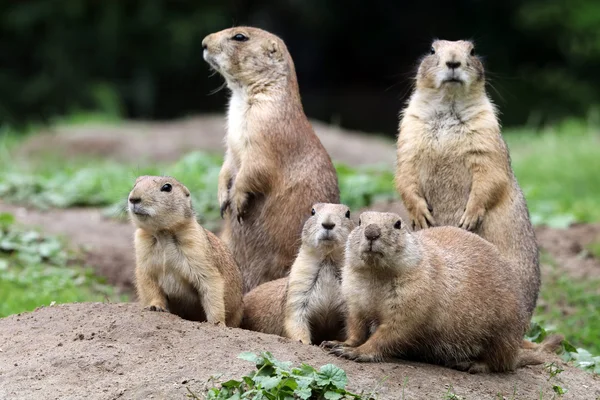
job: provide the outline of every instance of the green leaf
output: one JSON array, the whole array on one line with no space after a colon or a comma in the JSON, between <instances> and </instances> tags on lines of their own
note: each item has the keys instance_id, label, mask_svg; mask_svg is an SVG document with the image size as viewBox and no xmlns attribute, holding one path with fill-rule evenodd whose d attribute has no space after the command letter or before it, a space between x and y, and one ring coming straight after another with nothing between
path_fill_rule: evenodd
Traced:
<instances>
[{"instance_id":1,"label":"green leaf","mask_svg":"<svg viewBox=\"0 0 600 400\"><path fill-rule=\"evenodd\" d=\"M577 353L577 349L570 343L567 340L563 340L562 344L563 346L564 351L571 353Z\"/></svg>"},{"instance_id":2,"label":"green leaf","mask_svg":"<svg viewBox=\"0 0 600 400\"><path fill-rule=\"evenodd\" d=\"M243 360L248 361L255 363L257 363L259 359L259 355L258 357L255 353L249 352L243 352L238 355L238 358Z\"/></svg>"},{"instance_id":3,"label":"green leaf","mask_svg":"<svg viewBox=\"0 0 600 400\"><path fill-rule=\"evenodd\" d=\"M242 383L242 382L235 380L230 380L221 384L222 387L229 388L235 388L239 387Z\"/></svg>"},{"instance_id":4,"label":"green leaf","mask_svg":"<svg viewBox=\"0 0 600 400\"><path fill-rule=\"evenodd\" d=\"M278 386L282 379L280 376L269 376L265 377L261 376L256 376L254 380L257 384L259 384L262 388L266 390L270 390Z\"/></svg>"},{"instance_id":5,"label":"green leaf","mask_svg":"<svg viewBox=\"0 0 600 400\"><path fill-rule=\"evenodd\" d=\"M15 219L13 215L9 213L0 213L0 227L2 228L6 228L11 225L15 222Z\"/></svg>"},{"instance_id":6,"label":"green leaf","mask_svg":"<svg viewBox=\"0 0 600 400\"><path fill-rule=\"evenodd\" d=\"M338 400L342 398L343 396L343 395L337 392L332 391L328 391L324 393L324 398L328 400Z\"/></svg>"},{"instance_id":7,"label":"green leaf","mask_svg":"<svg viewBox=\"0 0 600 400\"><path fill-rule=\"evenodd\" d=\"M310 388L306 387L305 388L297 389L294 392L295 395L301 399L305 400L310 398L312 394L312 390Z\"/></svg>"},{"instance_id":8,"label":"green leaf","mask_svg":"<svg viewBox=\"0 0 600 400\"><path fill-rule=\"evenodd\" d=\"M561 395L565 394L567 390L563 389L562 387L557 385L553 385L553 391L558 394Z\"/></svg>"},{"instance_id":9,"label":"green leaf","mask_svg":"<svg viewBox=\"0 0 600 400\"><path fill-rule=\"evenodd\" d=\"M316 376L316 381L319 386L327 386L328 384L332 384L336 387L342 389L346 388L347 382L347 377L345 371L338 367L332 364L329 364L322 366Z\"/></svg>"}]
</instances>

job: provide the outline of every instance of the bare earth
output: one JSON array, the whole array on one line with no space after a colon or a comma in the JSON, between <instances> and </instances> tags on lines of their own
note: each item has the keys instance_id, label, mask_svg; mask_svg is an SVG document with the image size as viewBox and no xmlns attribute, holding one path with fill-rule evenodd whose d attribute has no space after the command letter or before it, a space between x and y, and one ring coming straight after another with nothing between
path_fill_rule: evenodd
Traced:
<instances>
[{"instance_id":1,"label":"bare earth","mask_svg":"<svg viewBox=\"0 0 600 400\"><path fill-rule=\"evenodd\" d=\"M277 359L291 361L297 365L304 362L317 367L332 362L347 371L351 390L371 392L385 376L387 380L379 391L379 399L400 399L405 379L404 399L441 399L451 386L456 394L468 399L498 399L498 393L508 398L527 399L552 398L552 385L557 384L569 390L564 399L593 399L600 395L600 382L581 370L564 365L565 371L550 381L542 365L523 368L514 373L475 375L426 364L399 361L394 363L360 364L330 356L317 347L304 345L275 336L187 321L170 314L142 311L137 304L111 304L87 303L54 306L0 320L0 399L151 399L184 399L188 389L200 396L210 375L223 374L222 380L239 377L253 369L253 364L235 358L243 351L271 351ZM555 356L548 355L548 360L560 362Z\"/></svg>"},{"instance_id":2,"label":"bare earth","mask_svg":"<svg viewBox=\"0 0 600 400\"><path fill-rule=\"evenodd\" d=\"M252 369L252 365L235 357L241 352L269 350L279 359L318 366L333 362L346 370L353 390L372 390L385 376L389 378L380 391L380 399L400 399L403 382L408 378L404 393L405 399L442 399L451 384L455 393L467 399L498 399L498 392L508 399L540 399L540 390L545 400L553 398L552 384L557 384L569 390L563 399L600 399L600 382L587 373L564 365L565 371L549 381L549 373L541 366L528 367L511 374L473 375L429 365L403 362L376 364L358 364L329 356L318 348L294 343L279 337L185 321L169 314L142 312L137 304L94 304L65 305L43 308L35 312L0 319L0 399L108 399L185 398L187 386L199 395L210 375L224 373L223 380L240 376ZM35 157L48 152L60 154L66 158L93 155L124 161L170 161L178 159L190 149L222 152L223 116L207 116L166 123L127 123L117 126L104 125L66 128L31 137L18 152L25 157ZM131 224L105 219L98 209L34 210L0 202L0 212L11 212L23 225L36 226L46 232L64 236L73 247L84 251L86 263L115 285L127 291L131 291L134 263ZM585 246L593 241L600 241L600 225L578 225L565 230L538 228L537 233L541 247L547 250L566 273L578 278L600 277L600 261L584 251ZM381 163L393 168L396 151L392 142L314 122L315 130L334 159L352 165ZM402 205L397 202L374 204L371 209L404 213ZM548 355L549 360L560 362L556 357Z\"/></svg>"}]
</instances>

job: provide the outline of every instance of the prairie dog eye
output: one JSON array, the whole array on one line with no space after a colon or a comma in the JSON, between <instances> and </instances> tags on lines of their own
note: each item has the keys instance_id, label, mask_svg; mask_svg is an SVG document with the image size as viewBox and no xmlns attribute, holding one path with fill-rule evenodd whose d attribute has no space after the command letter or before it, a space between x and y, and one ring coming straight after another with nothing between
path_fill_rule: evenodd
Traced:
<instances>
[{"instance_id":1,"label":"prairie dog eye","mask_svg":"<svg viewBox=\"0 0 600 400\"><path fill-rule=\"evenodd\" d=\"M350 210L348 210L345 215L346 218L350 218Z\"/></svg>"},{"instance_id":2,"label":"prairie dog eye","mask_svg":"<svg viewBox=\"0 0 600 400\"><path fill-rule=\"evenodd\" d=\"M394 224L394 228L397 229L401 229L401 221L399 220Z\"/></svg>"},{"instance_id":3,"label":"prairie dog eye","mask_svg":"<svg viewBox=\"0 0 600 400\"><path fill-rule=\"evenodd\" d=\"M473 47L470 52L470 56L474 56L475 54L475 50Z\"/></svg>"},{"instance_id":4,"label":"prairie dog eye","mask_svg":"<svg viewBox=\"0 0 600 400\"><path fill-rule=\"evenodd\" d=\"M313 208L312 207L311 214L312 215L314 216L316 214L316 210Z\"/></svg>"},{"instance_id":5,"label":"prairie dog eye","mask_svg":"<svg viewBox=\"0 0 600 400\"><path fill-rule=\"evenodd\" d=\"M431 55L435 54L435 50L433 46L432 46L430 50L430 53Z\"/></svg>"},{"instance_id":6,"label":"prairie dog eye","mask_svg":"<svg viewBox=\"0 0 600 400\"><path fill-rule=\"evenodd\" d=\"M243 34L239 33L235 35L231 38L231 39L235 41L243 42L248 40L249 38Z\"/></svg>"},{"instance_id":7,"label":"prairie dog eye","mask_svg":"<svg viewBox=\"0 0 600 400\"><path fill-rule=\"evenodd\" d=\"M172 185L168 183L162 186L160 190L163 192L171 192L172 188Z\"/></svg>"}]
</instances>

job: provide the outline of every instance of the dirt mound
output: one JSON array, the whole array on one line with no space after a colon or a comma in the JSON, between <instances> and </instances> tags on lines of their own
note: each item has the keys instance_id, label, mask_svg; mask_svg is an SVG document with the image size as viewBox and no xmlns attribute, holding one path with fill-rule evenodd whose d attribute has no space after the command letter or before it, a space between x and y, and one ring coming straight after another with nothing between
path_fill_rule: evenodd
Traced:
<instances>
[{"instance_id":1,"label":"dirt mound","mask_svg":"<svg viewBox=\"0 0 600 400\"><path fill-rule=\"evenodd\" d=\"M224 152L225 119L223 115L206 115L168 122L140 122L124 121L117 125L103 124L92 124L57 127L30 137L19 150L19 155L30 158L35 158L48 153L68 158L72 157L91 156L110 158L124 162L133 162L148 161L152 162L177 160L192 149L220 153ZM311 122L317 134L333 159L351 165L377 164L382 163L391 166L395 164L395 144L391 140L358 132L343 130L337 127L316 121Z\"/></svg>"},{"instance_id":2,"label":"dirt mound","mask_svg":"<svg viewBox=\"0 0 600 400\"><path fill-rule=\"evenodd\" d=\"M571 276L582 279L600 277L600 260L596 258L590 252L586 250L587 246L593 243L600 243L600 224L578 224L565 229L554 229L546 227L540 227L536 229L536 234L541 247L547 251L553 258L559 267Z\"/></svg>"},{"instance_id":3,"label":"dirt mound","mask_svg":"<svg viewBox=\"0 0 600 400\"><path fill-rule=\"evenodd\" d=\"M388 378L379 392L379 399L400 399L405 378L404 396L408 399L422 399L443 398L451 384L454 393L467 399L498 399L499 394L510 398L529 399L552 398L552 384L558 384L569 391L564 398L595 398L600 395L600 383L586 372L564 365L565 371L550 381L548 372L541 366L527 367L508 374L473 375L431 365L399 361L394 363L360 364L330 356L317 347L303 345L280 337L183 320L171 314L141 311L138 304L116 304L84 303L43 308L33 312L0 319L0 398L21 399L37 398L52 399L112 399L185 398L187 387L199 395L210 376L223 373L222 380L238 377L252 369L252 365L235 357L242 351L270 351L280 360L289 360L296 364L303 362L316 366L333 363L346 370L352 390L374 389L384 377ZM548 359L558 359L549 354Z\"/></svg>"}]
</instances>

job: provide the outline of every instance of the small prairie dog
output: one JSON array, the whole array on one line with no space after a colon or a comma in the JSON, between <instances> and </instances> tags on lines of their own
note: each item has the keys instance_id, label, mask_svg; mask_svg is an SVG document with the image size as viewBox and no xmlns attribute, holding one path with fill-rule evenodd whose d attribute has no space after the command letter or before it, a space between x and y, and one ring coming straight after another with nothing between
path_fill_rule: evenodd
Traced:
<instances>
[{"instance_id":1,"label":"small prairie dog","mask_svg":"<svg viewBox=\"0 0 600 400\"><path fill-rule=\"evenodd\" d=\"M335 354L358 361L381 361L390 357L414 358L471 372L510 371L521 365L540 363L535 357L519 357L523 332L521 327L528 315L514 287L514 276L495 246L474 234L455 227L439 227L411 233L397 214L389 213L366 212L361 214L358 227L354 229L348 238L342 284L342 290L348 309L347 340L342 343L333 341L322 343Z\"/></svg>"},{"instance_id":2,"label":"small prairie dog","mask_svg":"<svg viewBox=\"0 0 600 400\"><path fill-rule=\"evenodd\" d=\"M495 107L486 94L484 68L474 49L474 43L467 41L450 41L438 40L433 43L430 53L423 58L418 70L415 89L406 108L402 113L397 144L397 166L395 183L416 230L434 226L456 226L474 232L498 247L501 254L508 259L517 279L513 283L528 311L528 316L523 322L524 332L529 326L529 320L535 307L540 285L539 255L537 243L524 196L512 171L508 149L502 137Z\"/></svg>"},{"instance_id":3,"label":"small prairie dog","mask_svg":"<svg viewBox=\"0 0 600 400\"><path fill-rule=\"evenodd\" d=\"M341 269L343 264L346 239L354 226L348 206L338 204L319 204L314 205L311 212L312 216L306 221L302 233L302 244L298 255L292 266L289 277L265 283L252 290L243 298L245 307L243 328L280 335L308 344L318 344L325 340L340 339L344 338L345 307L340 291Z\"/></svg>"},{"instance_id":4,"label":"small prairie dog","mask_svg":"<svg viewBox=\"0 0 600 400\"><path fill-rule=\"evenodd\" d=\"M236 27L208 35L203 41L204 57L211 67L223 76L231 93L227 115L226 153L219 178L218 199L225 222L221 237L231 249L234 257L242 269L245 292L265 282L286 276L298 250L302 228L313 203L340 203L337 176L329 155L314 132L303 110L293 61L283 41L271 33L253 27Z\"/></svg>"},{"instance_id":5,"label":"small prairie dog","mask_svg":"<svg viewBox=\"0 0 600 400\"><path fill-rule=\"evenodd\" d=\"M231 327L238 327L242 318L242 284L240 271L230 252L218 238L198 224L192 207L189 189L172 177L142 176L137 179L128 199L130 217L137 229L135 233L136 268L135 272L138 297L144 308L153 311L169 311L185 319L215 323L221 323Z\"/></svg>"}]
</instances>

